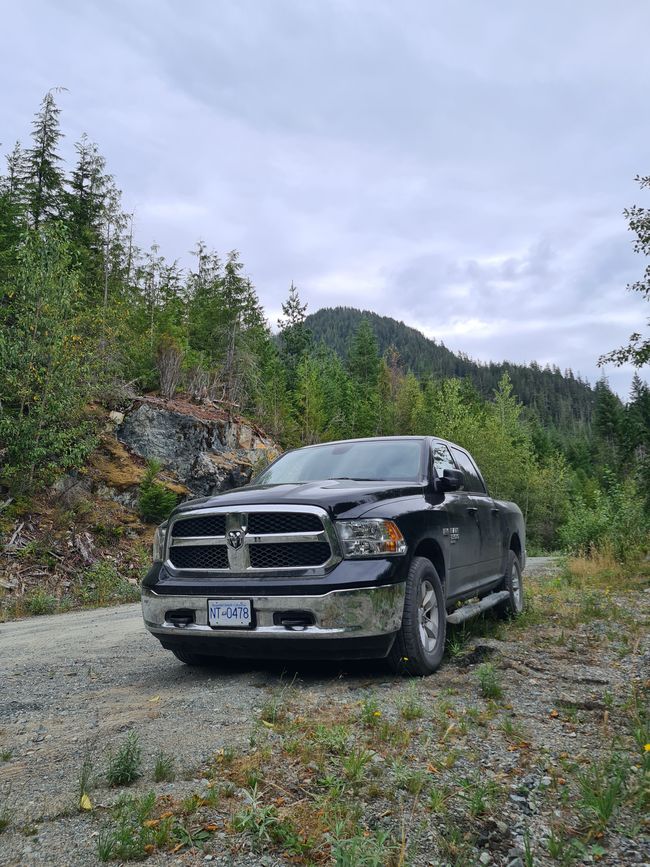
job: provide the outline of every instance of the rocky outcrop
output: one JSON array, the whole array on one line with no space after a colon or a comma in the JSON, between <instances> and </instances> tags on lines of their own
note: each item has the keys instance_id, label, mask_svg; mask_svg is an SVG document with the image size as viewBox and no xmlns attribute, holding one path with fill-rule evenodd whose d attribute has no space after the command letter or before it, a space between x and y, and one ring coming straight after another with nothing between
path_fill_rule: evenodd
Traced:
<instances>
[{"instance_id":1,"label":"rocky outcrop","mask_svg":"<svg viewBox=\"0 0 650 867\"><path fill-rule=\"evenodd\" d=\"M131 451L144 460L156 459L162 462L166 472L171 474L194 496L206 496L236 487L248 482L256 469L263 466L279 454L279 447L258 428L242 418L230 415L216 406L196 405L181 399L168 401L155 397L146 397L137 400L118 423L115 431L118 438Z\"/></svg>"}]
</instances>

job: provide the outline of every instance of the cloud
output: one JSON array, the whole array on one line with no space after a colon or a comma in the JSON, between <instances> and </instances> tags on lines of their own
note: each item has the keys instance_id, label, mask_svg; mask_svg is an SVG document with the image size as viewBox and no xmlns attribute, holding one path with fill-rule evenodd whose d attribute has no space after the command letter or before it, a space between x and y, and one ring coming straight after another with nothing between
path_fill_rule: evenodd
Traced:
<instances>
[{"instance_id":1,"label":"cloud","mask_svg":"<svg viewBox=\"0 0 650 867\"><path fill-rule=\"evenodd\" d=\"M198 237L221 251L238 248L271 316L295 280L312 310L326 304L356 304L398 317L476 358L549 361L596 379L598 355L623 343L647 318L644 303L623 288L642 271L642 260L633 253L621 210L642 197L632 177L650 170L645 147L650 131L645 105L650 59L646 47L650 8L644 0L629 0L624 13L604 0L524 4L511 0L500 4L375 0L324 0L318 3L255 0L102 2L27 0L8 9L4 22L8 33L0 62L4 86L0 114L0 138L6 148L28 133L31 117L45 89L59 83L70 89L60 97L68 156L82 130L99 143L135 217L138 244L145 248L155 239L166 256L186 263ZM612 371L612 383L625 394L630 371Z\"/></svg>"}]
</instances>

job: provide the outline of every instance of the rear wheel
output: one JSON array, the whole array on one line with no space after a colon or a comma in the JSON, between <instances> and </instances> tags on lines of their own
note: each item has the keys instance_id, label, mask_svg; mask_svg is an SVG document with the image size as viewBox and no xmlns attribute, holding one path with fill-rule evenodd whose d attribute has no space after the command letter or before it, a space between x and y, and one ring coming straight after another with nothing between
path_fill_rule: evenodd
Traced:
<instances>
[{"instance_id":1,"label":"rear wheel","mask_svg":"<svg viewBox=\"0 0 650 867\"><path fill-rule=\"evenodd\" d=\"M206 666L211 664L215 661L211 657L195 653L177 650L172 650L172 652L177 659L187 665L194 666Z\"/></svg>"},{"instance_id":2,"label":"rear wheel","mask_svg":"<svg viewBox=\"0 0 650 867\"><path fill-rule=\"evenodd\" d=\"M444 594L439 577L433 564L425 558L415 557L412 562L406 582L405 602L401 628L397 634L388 658L389 663L395 672L415 676L425 676L434 672L440 665L444 652L446 632L446 612Z\"/></svg>"},{"instance_id":3,"label":"rear wheel","mask_svg":"<svg viewBox=\"0 0 650 867\"><path fill-rule=\"evenodd\" d=\"M513 617L523 613L524 603L522 572L518 557L514 551L509 550L506 571L501 589L507 590L509 594L509 598L497 606L496 610L498 614L504 617Z\"/></svg>"}]
</instances>

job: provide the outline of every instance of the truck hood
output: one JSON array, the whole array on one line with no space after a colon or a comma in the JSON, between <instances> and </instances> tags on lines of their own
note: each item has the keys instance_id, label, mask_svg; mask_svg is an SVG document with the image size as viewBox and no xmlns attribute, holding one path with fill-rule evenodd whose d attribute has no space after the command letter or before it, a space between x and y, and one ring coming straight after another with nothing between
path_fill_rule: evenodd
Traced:
<instances>
[{"instance_id":1,"label":"truck hood","mask_svg":"<svg viewBox=\"0 0 650 867\"><path fill-rule=\"evenodd\" d=\"M344 516L357 517L371 507L386 500L422 495L424 491L424 485L402 482L352 481L347 479L316 481L303 483L262 486L246 486L213 496L187 501L176 508L174 515L213 507L225 507L243 511L258 505L287 504L320 506L328 511L333 519Z\"/></svg>"}]
</instances>

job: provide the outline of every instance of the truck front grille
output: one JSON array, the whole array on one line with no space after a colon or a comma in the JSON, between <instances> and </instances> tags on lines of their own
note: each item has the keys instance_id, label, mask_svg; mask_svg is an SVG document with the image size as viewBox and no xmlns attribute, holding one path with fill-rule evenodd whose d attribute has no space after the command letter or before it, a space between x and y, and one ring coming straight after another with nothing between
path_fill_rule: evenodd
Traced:
<instances>
[{"instance_id":1,"label":"truck front grille","mask_svg":"<svg viewBox=\"0 0 650 867\"><path fill-rule=\"evenodd\" d=\"M288 543L286 544L259 544L250 546L250 563L253 568L267 569L318 566L323 565L330 557L330 546L326 543Z\"/></svg>"},{"instance_id":2,"label":"truck front grille","mask_svg":"<svg viewBox=\"0 0 650 867\"><path fill-rule=\"evenodd\" d=\"M212 537L225 535L225 524L226 518L225 514L216 514L201 517L182 519L175 522L172 528L172 535L176 537Z\"/></svg>"},{"instance_id":3,"label":"truck front grille","mask_svg":"<svg viewBox=\"0 0 650 867\"><path fill-rule=\"evenodd\" d=\"M196 545L194 546L172 547L170 551L170 560L175 567L181 569L228 569L228 558L225 546L206 546Z\"/></svg>"},{"instance_id":4,"label":"truck front grille","mask_svg":"<svg viewBox=\"0 0 650 867\"><path fill-rule=\"evenodd\" d=\"M340 558L336 536L326 512L316 507L292 508L256 506L249 513L220 510L180 514L171 519L167 542L167 563L172 567L182 570L239 574L252 571L272 573L279 570L309 570L309 574L322 574Z\"/></svg>"},{"instance_id":5,"label":"truck front grille","mask_svg":"<svg viewBox=\"0 0 650 867\"><path fill-rule=\"evenodd\" d=\"M278 513L253 512L248 514L248 533L252 535L275 534L286 534L304 532L321 532L323 528L320 518L316 514L294 512Z\"/></svg>"}]
</instances>

